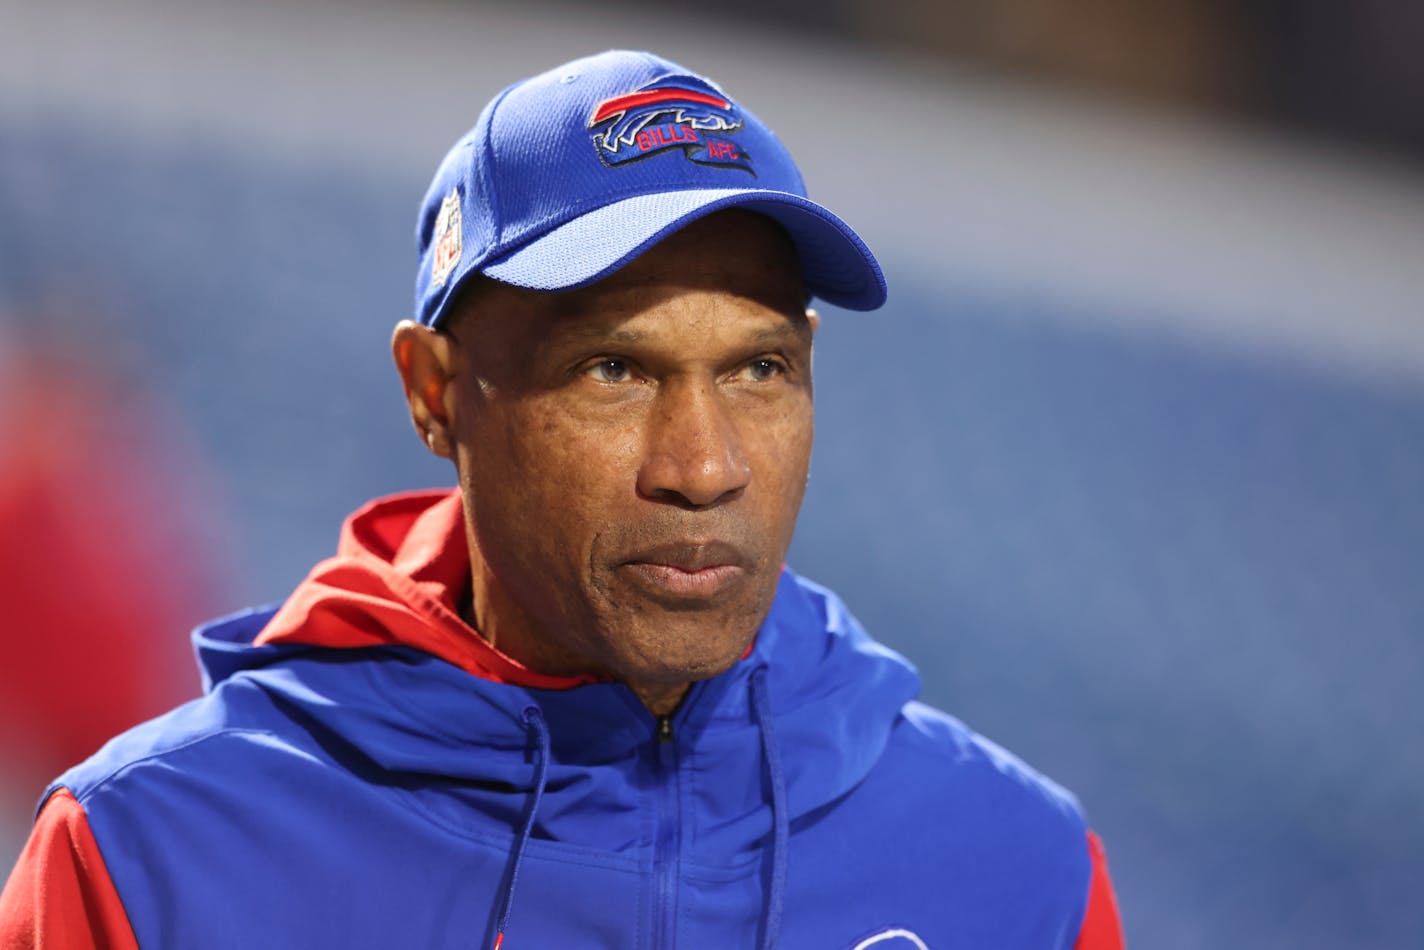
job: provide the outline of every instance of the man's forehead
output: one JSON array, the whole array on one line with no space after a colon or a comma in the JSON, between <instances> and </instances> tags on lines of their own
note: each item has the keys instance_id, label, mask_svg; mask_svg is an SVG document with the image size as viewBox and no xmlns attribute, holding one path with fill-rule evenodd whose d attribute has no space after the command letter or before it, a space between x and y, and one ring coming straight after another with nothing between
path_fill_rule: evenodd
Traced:
<instances>
[{"instance_id":1,"label":"man's forehead","mask_svg":"<svg viewBox=\"0 0 1424 950\"><path fill-rule=\"evenodd\" d=\"M652 322L637 320L638 314L604 314L587 311L580 311L559 322L554 331L560 342L576 345L589 343L634 347L656 342L668 332L676 333L678 328L662 326ZM797 340L810 331L803 310L794 315L767 310L759 321L742 320L734 327L739 343L768 347Z\"/></svg>"},{"instance_id":2,"label":"man's forehead","mask_svg":"<svg viewBox=\"0 0 1424 950\"><path fill-rule=\"evenodd\" d=\"M677 344L681 334L696 326L737 341L739 345L769 345L791 341L808 331L802 294L799 288L752 287L734 291L720 286L693 286L647 282L625 287L591 287L555 295L505 287L491 291L463 322L472 338L487 332L524 340L526 346L543 350L555 347L635 347L655 344Z\"/></svg>"}]
</instances>

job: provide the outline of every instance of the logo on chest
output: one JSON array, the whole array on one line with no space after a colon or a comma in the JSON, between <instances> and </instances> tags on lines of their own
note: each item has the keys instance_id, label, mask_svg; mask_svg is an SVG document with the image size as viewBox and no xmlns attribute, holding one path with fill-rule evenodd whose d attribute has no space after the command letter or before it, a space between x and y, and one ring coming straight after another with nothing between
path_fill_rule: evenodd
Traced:
<instances>
[{"instance_id":1,"label":"logo on chest","mask_svg":"<svg viewBox=\"0 0 1424 950\"><path fill-rule=\"evenodd\" d=\"M898 927L883 929L862 938L852 945L846 950L929 950L928 946L920 937L910 930Z\"/></svg>"}]
</instances>

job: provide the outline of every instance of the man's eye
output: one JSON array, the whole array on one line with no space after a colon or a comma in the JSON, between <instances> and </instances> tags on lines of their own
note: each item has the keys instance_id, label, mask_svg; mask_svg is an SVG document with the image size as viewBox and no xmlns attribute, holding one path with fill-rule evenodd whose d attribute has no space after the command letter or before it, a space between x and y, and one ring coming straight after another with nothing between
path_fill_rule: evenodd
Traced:
<instances>
[{"instance_id":1,"label":"man's eye","mask_svg":"<svg viewBox=\"0 0 1424 950\"><path fill-rule=\"evenodd\" d=\"M601 360L588 368L586 372L598 381L613 383L627 381L631 376L631 368L626 360L610 358Z\"/></svg>"},{"instance_id":2,"label":"man's eye","mask_svg":"<svg viewBox=\"0 0 1424 950\"><path fill-rule=\"evenodd\" d=\"M746 377L753 381L765 381L773 378L783 372L784 368L781 363L774 359L766 358L755 360L745 366L743 372Z\"/></svg>"}]
</instances>

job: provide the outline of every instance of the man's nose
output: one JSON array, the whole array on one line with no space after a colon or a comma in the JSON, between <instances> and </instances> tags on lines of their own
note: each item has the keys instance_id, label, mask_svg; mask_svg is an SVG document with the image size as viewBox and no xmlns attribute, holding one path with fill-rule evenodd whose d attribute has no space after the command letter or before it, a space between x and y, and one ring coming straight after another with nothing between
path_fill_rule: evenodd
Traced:
<instances>
[{"instance_id":1,"label":"man's nose","mask_svg":"<svg viewBox=\"0 0 1424 950\"><path fill-rule=\"evenodd\" d=\"M647 425L644 459L639 471L638 492L644 497L690 508L708 508L737 498L751 481L751 467L744 453L735 412L714 382L677 382L665 383L654 403Z\"/></svg>"}]
</instances>

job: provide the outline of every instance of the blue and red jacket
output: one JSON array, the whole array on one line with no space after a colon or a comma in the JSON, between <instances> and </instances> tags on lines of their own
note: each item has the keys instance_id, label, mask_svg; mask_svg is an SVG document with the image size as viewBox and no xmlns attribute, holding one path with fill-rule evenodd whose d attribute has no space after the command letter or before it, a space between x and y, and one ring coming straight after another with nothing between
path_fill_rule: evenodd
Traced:
<instances>
[{"instance_id":1,"label":"blue and red jacket","mask_svg":"<svg viewBox=\"0 0 1424 950\"><path fill-rule=\"evenodd\" d=\"M833 594L787 571L753 648L727 672L695 685L676 714L660 722L619 684L542 676L503 656L461 621L457 609L470 575L458 494L429 492L382 499L348 520L338 556L322 563L281 608L238 614L196 632L206 695L117 738L49 788L29 844L0 899L0 947L241 947L264 946L585 948L759 947L1115 950L1123 945L1102 852L1069 794L951 717L916 702L919 678L904 660L870 639Z\"/></svg>"}]
</instances>

